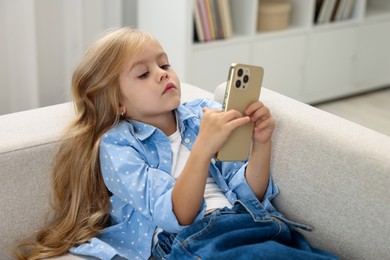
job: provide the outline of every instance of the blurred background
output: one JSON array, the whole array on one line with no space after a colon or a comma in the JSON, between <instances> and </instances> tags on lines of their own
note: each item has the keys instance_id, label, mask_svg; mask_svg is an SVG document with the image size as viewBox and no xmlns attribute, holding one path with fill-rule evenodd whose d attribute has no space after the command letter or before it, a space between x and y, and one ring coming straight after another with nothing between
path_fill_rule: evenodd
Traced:
<instances>
[{"instance_id":1,"label":"blurred background","mask_svg":"<svg viewBox=\"0 0 390 260\"><path fill-rule=\"evenodd\" d=\"M61 103L70 100L70 81L72 72L88 45L96 39L108 28L117 27L124 25L135 26L137 21L136 8L137 1L125 0L32 0L0 0L0 114L4 114L39 107Z\"/></svg>"},{"instance_id":2,"label":"blurred background","mask_svg":"<svg viewBox=\"0 0 390 260\"><path fill-rule=\"evenodd\" d=\"M70 83L72 72L87 47L107 29L125 26L137 27L149 31L157 37L169 55L175 69L182 80L211 91L220 83L226 80L227 69L232 62L250 63L263 66L265 70L264 86L288 96L390 135L390 90L390 1L382 0L178 0L0 0L0 115L70 101ZM208 11L209 28L205 27L205 20L201 18L204 10ZM207 36L206 30L214 30L214 35ZM342 4L345 12L342 18Z\"/></svg>"}]
</instances>

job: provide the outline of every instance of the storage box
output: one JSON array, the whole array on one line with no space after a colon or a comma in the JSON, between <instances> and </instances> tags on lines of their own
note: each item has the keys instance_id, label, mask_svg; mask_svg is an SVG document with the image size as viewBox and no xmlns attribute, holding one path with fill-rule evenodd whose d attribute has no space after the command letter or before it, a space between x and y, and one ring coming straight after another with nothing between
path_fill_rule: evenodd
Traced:
<instances>
[{"instance_id":1,"label":"storage box","mask_svg":"<svg viewBox=\"0 0 390 260\"><path fill-rule=\"evenodd\" d=\"M284 0L259 0L258 19L257 31L270 31L281 30L289 27L289 22L291 10L291 2Z\"/></svg>"}]
</instances>

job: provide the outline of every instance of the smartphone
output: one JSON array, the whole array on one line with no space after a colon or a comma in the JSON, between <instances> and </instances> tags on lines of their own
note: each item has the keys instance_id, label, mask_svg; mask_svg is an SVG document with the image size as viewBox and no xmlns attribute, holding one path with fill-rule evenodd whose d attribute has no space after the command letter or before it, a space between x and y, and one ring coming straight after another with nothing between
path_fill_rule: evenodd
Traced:
<instances>
[{"instance_id":1,"label":"smartphone","mask_svg":"<svg viewBox=\"0 0 390 260\"><path fill-rule=\"evenodd\" d=\"M222 110L226 111L233 109L237 110L244 114L244 110L252 103L259 100L260 93L264 72L262 67L244 64L233 63L230 67L229 70ZM243 161L248 159L251 145L254 122L250 122L235 129L221 148L217 153L215 157L220 161Z\"/></svg>"}]
</instances>

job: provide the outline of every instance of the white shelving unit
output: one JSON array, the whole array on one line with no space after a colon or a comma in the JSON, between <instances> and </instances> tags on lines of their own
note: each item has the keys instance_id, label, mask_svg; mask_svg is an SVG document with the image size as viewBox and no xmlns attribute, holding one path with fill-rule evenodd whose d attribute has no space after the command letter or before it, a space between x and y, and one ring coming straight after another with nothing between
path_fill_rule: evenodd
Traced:
<instances>
[{"instance_id":1,"label":"white shelving unit","mask_svg":"<svg viewBox=\"0 0 390 260\"><path fill-rule=\"evenodd\" d=\"M356 67L357 81L357 88L361 89L374 88L378 86L389 85L390 81L390 5L390 1L382 0L368 0L367 3L364 16L365 20L359 27L359 51L357 57Z\"/></svg>"},{"instance_id":2,"label":"white shelving unit","mask_svg":"<svg viewBox=\"0 0 390 260\"><path fill-rule=\"evenodd\" d=\"M196 85L212 92L218 84L226 80L229 65L234 62L248 63L262 66L265 70L263 86L307 103L315 103L380 87L390 85L390 0L356 0L350 19L318 25L314 23L315 0L290 0L292 7L290 18L290 25L288 29L271 32L257 32L256 28L259 0L230 0L234 33L232 38L203 43L194 42L193 38L194 19L193 21L194 0L189 1L167 0L162 1L150 0L138 1L138 28L151 32L160 41L170 57L170 61L182 80Z\"/></svg>"}]
</instances>

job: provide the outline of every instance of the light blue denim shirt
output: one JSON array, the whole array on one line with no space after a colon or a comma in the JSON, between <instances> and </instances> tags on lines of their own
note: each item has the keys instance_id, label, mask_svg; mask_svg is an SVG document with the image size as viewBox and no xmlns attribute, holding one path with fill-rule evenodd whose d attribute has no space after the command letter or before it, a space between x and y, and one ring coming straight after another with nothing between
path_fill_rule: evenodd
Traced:
<instances>
[{"instance_id":1,"label":"light blue denim shirt","mask_svg":"<svg viewBox=\"0 0 390 260\"><path fill-rule=\"evenodd\" d=\"M185 227L179 224L172 208L172 190L176 181L171 174L172 159L170 141L164 133L155 127L133 120L127 121L123 120L103 136L100 146L100 159L101 169L106 186L112 194L110 201L110 208L111 226L105 229L87 243L74 247L70 251L76 254L93 256L103 259L110 259L119 256L129 259L146 259L151 255L152 239L156 226L175 234ZM238 199L248 196L254 196L246 182L244 174L247 162L218 162L213 159L210 163L210 174L232 204ZM180 105L177 109L178 120L183 144L190 150L197 136L202 115L202 108L207 107L215 109L221 109L221 105L214 101L203 99L199 99ZM279 193L271 178L262 204L270 211L276 211L269 201ZM195 221L200 220L204 215L206 207L205 200L197 216Z\"/></svg>"}]
</instances>

